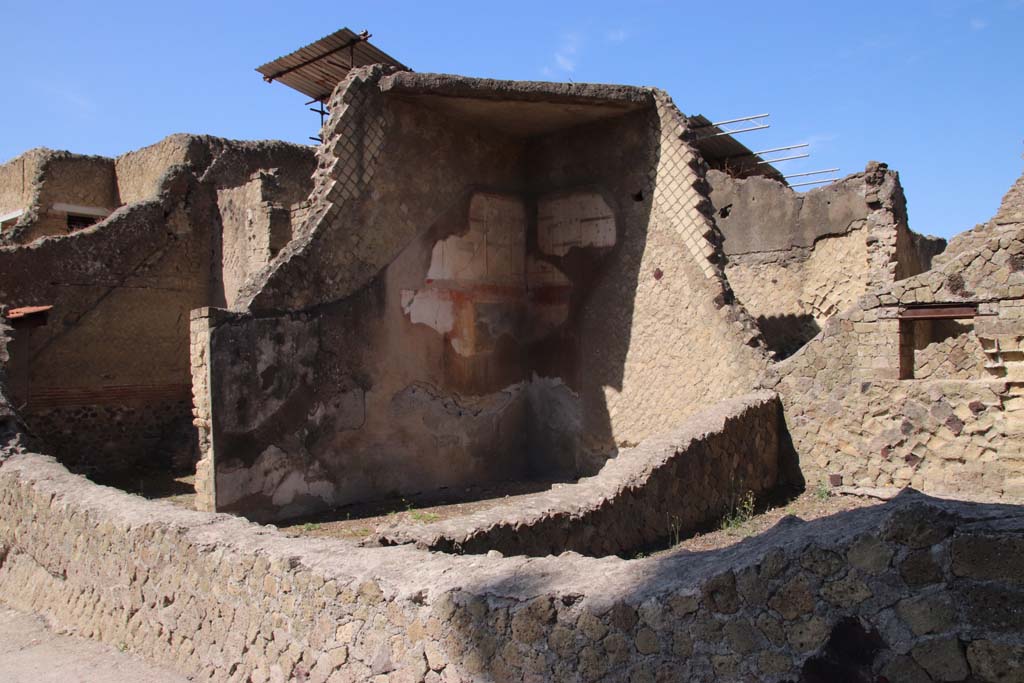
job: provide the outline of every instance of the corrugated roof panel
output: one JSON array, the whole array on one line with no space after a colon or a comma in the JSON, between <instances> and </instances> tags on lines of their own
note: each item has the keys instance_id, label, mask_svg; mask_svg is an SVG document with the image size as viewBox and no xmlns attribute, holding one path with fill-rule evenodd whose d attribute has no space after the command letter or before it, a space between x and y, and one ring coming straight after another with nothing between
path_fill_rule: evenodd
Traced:
<instances>
[{"instance_id":1,"label":"corrugated roof panel","mask_svg":"<svg viewBox=\"0 0 1024 683\"><path fill-rule=\"evenodd\" d=\"M407 67L346 27L339 30L291 53L278 58L255 69L268 80L277 80L315 100L325 100L331 93L336 85L344 79L352 67L352 61L357 67L380 63L403 69Z\"/></svg>"}]
</instances>

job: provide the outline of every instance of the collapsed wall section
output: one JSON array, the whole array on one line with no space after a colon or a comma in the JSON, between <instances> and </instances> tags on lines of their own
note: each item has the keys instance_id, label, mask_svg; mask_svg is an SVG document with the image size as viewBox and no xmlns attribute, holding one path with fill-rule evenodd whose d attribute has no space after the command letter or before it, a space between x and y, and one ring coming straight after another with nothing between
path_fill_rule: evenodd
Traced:
<instances>
[{"instance_id":1,"label":"collapsed wall section","mask_svg":"<svg viewBox=\"0 0 1024 683\"><path fill-rule=\"evenodd\" d=\"M806 524L793 519L731 548L702 553L677 552L633 561L565 555L545 558L459 557L409 548L357 548L340 541L297 539L227 516L188 511L93 485L42 456L13 455L0 469L0 599L17 608L40 613L78 634L124 648L204 680L388 679L436 683L448 680L756 680L771 683L798 680L972 680L989 683L1010 681L1024 655L1018 616L1024 605L1020 571L1024 557L1024 521L1018 507L969 504L905 495L889 505L861 509Z\"/></svg>"},{"instance_id":2,"label":"collapsed wall section","mask_svg":"<svg viewBox=\"0 0 1024 683\"><path fill-rule=\"evenodd\" d=\"M1020 501L1024 496L1024 423L1020 414L1024 360L1024 246L1020 222L992 222L955 238L929 271L871 291L852 309L830 320L819 337L774 369L771 384L783 395L788 423L807 478L864 487L913 486L932 493L970 498Z\"/></svg>"},{"instance_id":3,"label":"collapsed wall section","mask_svg":"<svg viewBox=\"0 0 1024 683\"><path fill-rule=\"evenodd\" d=\"M701 188L700 158L680 139L685 123L666 96L646 89L489 81L425 74L389 74L375 67L355 70L334 94L307 221L271 264L246 284L238 301L251 311L203 327L193 345L205 349L210 375L210 427L217 508L271 519L374 497L514 478L566 479L595 472L620 449L674 426L705 403L748 391L767 362L756 329L730 301ZM270 353L282 343L303 349L301 368L287 355Z\"/></svg>"},{"instance_id":4,"label":"collapsed wall section","mask_svg":"<svg viewBox=\"0 0 1024 683\"><path fill-rule=\"evenodd\" d=\"M728 258L726 273L738 299L757 320L770 346L779 358L789 356L817 333L828 318L849 308L871 288L926 271L934 254L944 247L945 241L916 235L907 227L906 204L897 174L882 164L871 162L863 173L852 175L836 183L799 195L781 182L762 177L737 179L716 170L708 174L716 223L723 236L723 249Z\"/></svg>"}]
</instances>

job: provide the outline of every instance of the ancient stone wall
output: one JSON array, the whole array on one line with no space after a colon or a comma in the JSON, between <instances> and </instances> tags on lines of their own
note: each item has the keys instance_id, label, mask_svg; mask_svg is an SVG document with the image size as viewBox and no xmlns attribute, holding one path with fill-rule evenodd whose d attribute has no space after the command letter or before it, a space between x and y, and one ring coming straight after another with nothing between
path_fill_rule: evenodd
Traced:
<instances>
[{"instance_id":1,"label":"ancient stone wall","mask_svg":"<svg viewBox=\"0 0 1024 683\"><path fill-rule=\"evenodd\" d=\"M389 494L527 477L566 479L595 472L615 452L676 424L706 403L748 391L767 363L755 327L732 305L710 236L700 159L680 138L684 121L665 96L643 89L514 84L433 75L387 74L378 68L358 70L335 91L307 222L276 259L244 286L237 305L249 304L252 314L225 318L194 343L209 349L211 424L218 508L267 518ZM521 113L509 118L494 102Z\"/></svg>"},{"instance_id":2,"label":"ancient stone wall","mask_svg":"<svg viewBox=\"0 0 1024 683\"><path fill-rule=\"evenodd\" d=\"M814 336L829 317L850 307L869 289L928 269L932 256L945 245L945 241L916 235L907 227L905 201L897 175L883 165L872 162L863 173L852 175L836 183L801 194L772 179L757 176L739 180L718 171L708 173L716 223L723 236L723 248L728 258L726 273L739 301L756 317L769 345L779 357L787 357Z\"/></svg>"},{"instance_id":3,"label":"ancient stone wall","mask_svg":"<svg viewBox=\"0 0 1024 683\"><path fill-rule=\"evenodd\" d=\"M10 359L8 348L13 336L13 332L3 315L5 307L0 304L0 463L13 451L15 440L21 435L22 429L21 421L9 400L8 377L8 367Z\"/></svg>"},{"instance_id":4,"label":"ancient stone wall","mask_svg":"<svg viewBox=\"0 0 1024 683\"><path fill-rule=\"evenodd\" d=\"M112 159L96 156L86 156L46 149L36 149L26 153L0 167L0 216L19 209L25 211L0 237L0 244L25 244L46 235L64 235L70 232L68 215L79 215L82 206L88 212L101 210L109 212L120 206ZM87 213L86 219L96 221L104 216Z\"/></svg>"},{"instance_id":5,"label":"ancient stone wall","mask_svg":"<svg viewBox=\"0 0 1024 683\"><path fill-rule=\"evenodd\" d=\"M232 229L249 216L266 216L279 208L266 202L268 197L285 203L299 202L310 185L312 154L308 148L280 143L238 143L200 136L173 136L159 144L117 160L131 204L90 228L26 247L0 248L0 301L12 305L53 305L47 326L17 331L12 401L22 410L30 429L69 465L106 470L169 463L189 465L194 461L194 430L191 424L188 317L191 309L224 301L221 253L240 253L272 228L268 220L246 231ZM79 157L55 155L43 177L41 196L48 197L71 181L61 168ZM249 186L255 172L270 189L258 196L239 198L221 211L218 194ZM106 159L105 176L94 169L73 167L81 172L79 192L87 192L98 176L113 180L114 162ZM273 184L277 170L288 175L289 180ZM80 194L69 199L83 202L100 200ZM116 208L118 189L112 184L112 203ZM281 228L287 240L291 226ZM169 165L183 160L193 165Z\"/></svg>"},{"instance_id":6,"label":"ancient stone wall","mask_svg":"<svg viewBox=\"0 0 1024 683\"><path fill-rule=\"evenodd\" d=\"M830 320L820 336L772 370L776 378L768 382L783 394L788 424L808 479L831 478L846 485L882 487L911 485L931 493L981 499L1021 500L1024 496L1024 452L1021 445L1021 393L1024 329L1024 244L1020 224L998 224L993 222L955 238L929 271L873 290L860 299L858 306ZM927 314L929 307L965 304L976 307L976 314L954 324L960 329L937 345L920 343L920 324L951 326L950 321L899 320L902 314Z\"/></svg>"},{"instance_id":7,"label":"ancient stone wall","mask_svg":"<svg viewBox=\"0 0 1024 683\"><path fill-rule=\"evenodd\" d=\"M190 427L187 313L207 300L210 277L208 219L200 213L202 202L190 192L187 179L181 177L176 198L137 204L122 210L102 224L59 239L50 239L30 249L14 247L0 249L0 300L18 305L54 305L46 326L17 331L24 343L11 371L28 378L15 398L29 428L69 464L124 465L157 457L157 445L176 432Z\"/></svg>"},{"instance_id":8,"label":"ancient stone wall","mask_svg":"<svg viewBox=\"0 0 1024 683\"><path fill-rule=\"evenodd\" d=\"M507 555L556 555L568 550L594 556L626 554L695 533L734 510L744 498L759 499L775 487L779 476L780 462L791 455L778 397L768 391L724 401L690 418L670 433L654 437L633 448L623 450L596 475L474 514L447 521L384 530L375 539L383 545L415 543L417 547L459 553L482 553L495 550Z\"/></svg>"},{"instance_id":9,"label":"ancient stone wall","mask_svg":"<svg viewBox=\"0 0 1024 683\"><path fill-rule=\"evenodd\" d=\"M1013 680L1024 654L1019 615L1024 606L1024 520L1018 507L947 502L910 493L885 506L866 508L809 523L790 518L771 531L730 548L698 554L677 552L636 560L586 558L572 553L548 558L458 557L410 548L359 548L342 541L296 539L230 516L194 512L144 500L73 477L49 458L23 453L0 465L0 599L15 607L42 613L67 629L153 659L200 680L385 680L413 682L531 680L590 681L713 680L801 681L852 680L1003 682Z\"/></svg>"},{"instance_id":10,"label":"ancient stone wall","mask_svg":"<svg viewBox=\"0 0 1024 683\"><path fill-rule=\"evenodd\" d=\"M0 165L0 217L20 210L24 211L37 204L38 184L40 172L40 163L45 153L44 149L32 149Z\"/></svg>"}]
</instances>

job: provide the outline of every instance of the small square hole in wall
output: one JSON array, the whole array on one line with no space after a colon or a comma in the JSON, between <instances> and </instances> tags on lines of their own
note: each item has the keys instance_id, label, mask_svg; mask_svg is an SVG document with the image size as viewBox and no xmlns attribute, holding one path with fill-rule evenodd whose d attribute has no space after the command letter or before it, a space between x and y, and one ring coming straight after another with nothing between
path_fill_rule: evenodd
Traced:
<instances>
[{"instance_id":1,"label":"small square hole in wall","mask_svg":"<svg viewBox=\"0 0 1024 683\"><path fill-rule=\"evenodd\" d=\"M910 309L901 314L899 323L900 379L979 379L983 377L986 359L982 346L975 333L974 318L976 306L944 306Z\"/></svg>"}]
</instances>

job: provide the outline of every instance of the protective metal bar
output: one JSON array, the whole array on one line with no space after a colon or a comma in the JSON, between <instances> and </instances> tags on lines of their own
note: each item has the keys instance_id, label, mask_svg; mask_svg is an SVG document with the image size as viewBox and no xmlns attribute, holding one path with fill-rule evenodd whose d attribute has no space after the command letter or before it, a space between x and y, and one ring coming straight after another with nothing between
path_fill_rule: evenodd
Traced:
<instances>
[{"instance_id":1,"label":"protective metal bar","mask_svg":"<svg viewBox=\"0 0 1024 683\"><path fill-rule=\"evenodd\" d=\"M827 179L814 181L807 181L799 183L792 184L788 185L792 188L793 187L798 187L812 185L828 183L833 182L839 180L839 178L831 178Z\"/></svg>"},{"instance_id":2,"label":"protective metal bar","mask_svg":"<svg viewBox=\"0 0 1024 683\"><path fill-rule=\"evenodd\" d=\"M708 135L698 139L697 141L725 135L733 135L741 133L759 130L769 128L771 124L762 124L764 125L755 126L743 129L730 131L724 131L710 135Z\"/></svg>"},{"instance_id":3,"label":"protective metal bar","mask_svg":"<svg viewBox=\"0 0 1024 683\"><path fill-rule=\"evenodd\" d=\"M786 178L798 177L802 177L821 174L824 173L835 172L839 170L837 166L836 168L825 169L808 172L797 173L793 174L789 174L784 176Z\"/></svg>"},{"instance_id":4,"label":"protective metal bar","mask_svg":"<svg viewBox=\"0 0 1024 683\"><path fill-rule=\"evenodd\" d=\"M765 114L761 114L737 118L716 122L709 124L712 126L719 126L734 123L762 118L770 116L770 114L766 113Z\"/></svg>"},{"instance_id":5,"label":"protective metal bar","mask_svg":"<svg viewBox=\"0 0 1024 683\"><path fill-rule=\"evenodd\" d=\"M802 158L806 158L810 156L810 154L799 154L780 158L763 160L756 163L759 165L764 164L772 164L778 162Z\"/></svg>"},{"instance_id":6,"label":"protective metal bar","mask_svg":"<svg viewBox=\"0 0 1024 683\"><path fill-rule=\"evenodd\" d=\"M775 152L808 147L810 143L802 143L800 144L792 145L756 151L752 152L752 154L758 155Z\"/></svg>"}]
</instances>

